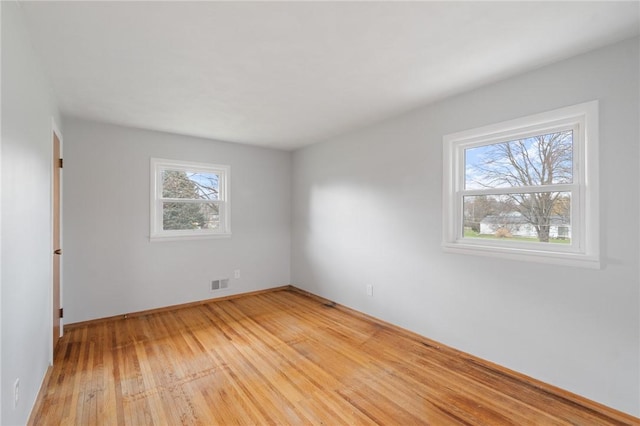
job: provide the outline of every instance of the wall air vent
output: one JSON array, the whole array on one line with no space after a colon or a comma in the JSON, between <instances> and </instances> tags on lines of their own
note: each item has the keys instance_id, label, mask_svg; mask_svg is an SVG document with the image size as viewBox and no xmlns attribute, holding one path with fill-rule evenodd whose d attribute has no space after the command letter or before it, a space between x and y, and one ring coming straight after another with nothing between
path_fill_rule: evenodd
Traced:
<instances>
[{"instance_id":1,"label":"wall air vent","mask_svg":"<svg viewBox=\"0 0 640 426\"><path fill-rule=\"evenodd\" d=\"M211 283L211 288L210 286L211 291L217 291L219 290L228 288L229 283L229 279L228 278L224 278L222 279L212 280Z\"/></svg>"}]
</instances>

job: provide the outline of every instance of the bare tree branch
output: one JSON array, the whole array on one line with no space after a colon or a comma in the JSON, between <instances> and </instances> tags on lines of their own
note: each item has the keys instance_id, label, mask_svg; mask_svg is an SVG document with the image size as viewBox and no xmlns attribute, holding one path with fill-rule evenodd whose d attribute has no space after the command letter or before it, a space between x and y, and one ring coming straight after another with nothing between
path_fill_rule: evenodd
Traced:
<instances>
[{"instance_id":1,"label":"bare tree branch","mask_svg":"<svg viewBox=\"0 0 640 426\"><path fill-rule=\"evenodd\" d=\"M508 196L516 206L517 210L536 230L539 241L548 242L552 216L559 213L568 214L568 202L558 202L567 196L557 192L544 192L544 185L568 183L572 182L573 172L573 136L571 131L563 131L491 145L483 153L479 161L471 166L476 178L472 183L484 188L514 188L514 193ZM541 186L540 192L517 194L517 188L522 186Z\"/></svg>"}]
</instances>

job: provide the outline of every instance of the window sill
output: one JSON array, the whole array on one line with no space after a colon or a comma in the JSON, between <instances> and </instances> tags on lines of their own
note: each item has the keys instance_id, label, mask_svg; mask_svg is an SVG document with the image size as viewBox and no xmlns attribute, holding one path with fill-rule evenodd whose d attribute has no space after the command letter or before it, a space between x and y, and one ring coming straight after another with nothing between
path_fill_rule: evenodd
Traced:
<instances>
[{"instance_id":1,"label":"window sill","mask_svg":"<svg viewBox=\"0 0 640 426\"><path fill-rule=\"evenodd\" d=\"M194 240L211 239L215 239L230 238L232 234L230 233L218 233L196 234L169 235L153 235L149 237L150 242L162 242L175 241Z\"/></svg>"},{"instance_id":2,"label":"window sill","mask_svg":"<svg viewBox=\"0 0 640 426\"><path fill-rule=\"evenodd\" d=\"M443 251L451 253L482 256L505 259L541 263L565 266L583 267L593 269L601 269L600 257L587 255L582 253L573 253L554 251L539 250L491 246L486 245L468 244L456 242L450 243L443 244Z\"/></svg>"}]
</instances>

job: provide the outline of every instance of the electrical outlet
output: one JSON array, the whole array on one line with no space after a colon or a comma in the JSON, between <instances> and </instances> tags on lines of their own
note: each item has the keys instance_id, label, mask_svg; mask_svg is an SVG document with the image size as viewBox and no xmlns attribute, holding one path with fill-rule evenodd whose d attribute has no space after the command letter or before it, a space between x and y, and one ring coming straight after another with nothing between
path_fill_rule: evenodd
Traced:
<instances>
[{"instance_id":1,"label":"electrical outlet","mask_svg":"<svg viewBox=\"0 0 640 426\"><path fill-rule=\"evenodd\" d=\"M241 270L238 269L234 270L234 277L235 279L239 279L240 277L240 271Z\"/></svg>"},{"instance_id":2,"label":"electrical outlet","mask_svg":"<svg viewBox=\"0 0 640 426\"><path fill-rule=\"evenodd\" d=\"M17 378L14 383L14 408L17 408L19 399L19 390L20 380L21 379Z\"/></svg>"},{"instance_id":3,"label":"electrical outlet","mask_svg":"<svg viewBox=\"0 0 640 426\"><path fill-rule=\"evenodd\" d=\"M367 284L366 287L366 294L369 296L373 296L373 285L369 284Z\"/></svg>"}]
</instances>

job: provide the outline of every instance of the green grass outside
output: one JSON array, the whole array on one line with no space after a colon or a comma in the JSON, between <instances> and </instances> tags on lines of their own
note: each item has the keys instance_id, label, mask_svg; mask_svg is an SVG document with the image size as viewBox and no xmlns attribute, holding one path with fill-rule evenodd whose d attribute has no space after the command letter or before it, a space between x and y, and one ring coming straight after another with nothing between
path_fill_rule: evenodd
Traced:
<instances>
[{"instance_id":1,"label":"green grass outside","mask_svg":"<svg viewBox=\"0 0 640 426\"><path fill-rule=\"evenodd\" d=\"M475 231L470 228L464 228L464 238L478 238L496 240L514 241L535 242L539 242L538 238L532 237L513 236L511 237L498 237L493 234L481 234ZM550 238L549 243L569 244L571 239L566 239Z\"/></svg>"}]
</instances>

